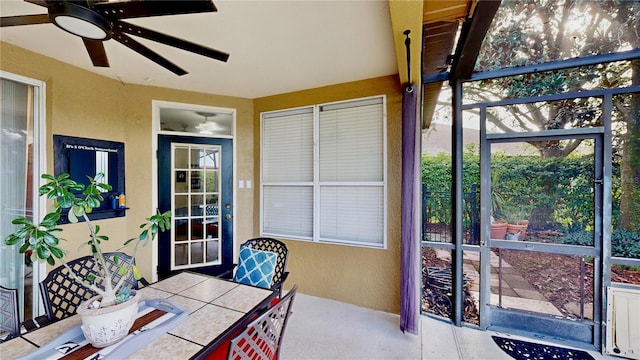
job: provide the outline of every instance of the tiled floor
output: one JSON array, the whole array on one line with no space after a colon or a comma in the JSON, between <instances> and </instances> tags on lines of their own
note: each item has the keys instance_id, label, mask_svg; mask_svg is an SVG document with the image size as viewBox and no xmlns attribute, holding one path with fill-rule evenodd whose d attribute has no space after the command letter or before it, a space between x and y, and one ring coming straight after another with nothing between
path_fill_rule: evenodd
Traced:
<instances>
[{"instance_id":1,"label":"tiled floor","mask_svg":"<svg viewBox=\"0 0 640 360\"><path fill-rule=\"evenodd\" d=\"M491 337L495 332L485 331L464 327L456 327L442 321L427 317L421 317L421 332L419 336L402 333L399 329L399 316L339 302L298 293L294 301L293 312L285 332L281 356L282 360L315 359L337 360L344 359L454 359L483 359L512 359L496 346ZM594 352L589 352L596 359L616 359ZM505 334L500 334L507 337L515 337Z\"/></svg>"}]
</instances>

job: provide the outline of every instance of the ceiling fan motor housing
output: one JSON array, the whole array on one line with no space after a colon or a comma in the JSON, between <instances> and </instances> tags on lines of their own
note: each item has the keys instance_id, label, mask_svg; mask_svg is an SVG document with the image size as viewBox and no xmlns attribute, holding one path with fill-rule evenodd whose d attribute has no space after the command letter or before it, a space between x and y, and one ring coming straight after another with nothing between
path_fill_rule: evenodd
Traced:
<instances>
[{"instance_id":1,"label":"ceiling fan motor housing","mask_svg":"<svg viewBox=\"0 0 640 360\"><path fill-rule=\"evenodd\" d=\"M52 23L64 30L72 34L85 38L95 40L101 40L105 41L111 39L112 29L111 22L95 11L89 8L80 6L70 2L50 2L48 6L49 10L49 17Z\"/></svg>"}]
</instances>

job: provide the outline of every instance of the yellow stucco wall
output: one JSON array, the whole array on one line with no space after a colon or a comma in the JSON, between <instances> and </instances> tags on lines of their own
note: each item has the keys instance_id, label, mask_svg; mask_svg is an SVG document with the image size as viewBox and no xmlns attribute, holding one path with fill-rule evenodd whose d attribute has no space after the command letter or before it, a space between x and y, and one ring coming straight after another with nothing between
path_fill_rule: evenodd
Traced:
<instances>
[{"instance_id":1,"label":"yellow stucco wall","mask_svg":"<svg viewBox=\"0 0 640 360\"><path fill-rule=\"evenodd\" d=\"M400 212L401 206L401 112L402 98L400 85L397 75L380 78L336 85L256 99L254 104L255 112L255 143L259 143L260 135L260 112L311 105L383 94L387 95L387 138L388 220L387 249L371 249L359 247L316 243L283 239L289 248L290 254L287 267L290 272L286 288L297 282L301 293L333 299L388 312L399 313L399 287L401 224ZM255 159L255 178L259 180L260 150L257 146L254 151ZM254 216L255 232L259 233L259 212L255 211ZM255 208L259 210L259 196L256 196Z\"/></svg>"},{"instance_id":2,"label":"yellow stucco wall","mask_svg":"<svg viewBox=\"0 0 640 360\"><path fill-rule=\"evenodd\" d=\"M214 95L155 87L126 84L116 80L109 79L0 41L0 70L43 81L46 85L47 172L53 173L52 135L56 134L125 142L125 183L128 209L125 217L97 221L104 233L111 239L104 249L113 250L122 246L122 240L138 236L140 223L153 212L152 203L152 165L155 158L152 153L152 100L157 100L237 109L236 140L238 176L249 179L253 172L253 101L249 99ZM252 215L254 211L253 190L245 189L237 193L236 205L237 211L247 221L238 221L236 234L239 239L251 237L253 232ZM71 258L77 257L79 244L89 238L86 226L81 224L65 225L63 236L69 241L64 246ZM150 246L139 250L136 261L146 279L151 279L152 270L151 265L152 250Z\"/></svg>"},{"instance_id":3,"label":"yellow stucco wall","mask_svg":"<svg viewBox=\"0 0 640 360\"><path fill-rule=\"evenodd\" d=\"M396 75L257 99L253 100L139 85L124 84L0 41L0 70L44 81L46 85L47 161L47 173L53 170L52 135L57 134L125 142L126 186L128 211L126 217L98 221L103 231L112 238L105 250L112 250L120 246L121 240L137 236L139 223L152 212L152 128L152 100L186 103L237 109L235 146L236 150L237 179L252 180L254 186L250 189L237 189L236 197L237 243L259 235L259 133L259 113L266 111L383 94L387 94L388 180L388 246L385 250L285 240L290 250L288 268L290 275L286 288L297 282L302 293L339 300L383 311L399 312L401 150L401 91ZM71 258L76 257L78 245L88 237L84 224L64 225ZM145 277L151 278L151 248L147 247L138 252L137 261Z\"/></svg>"}]
</instances>

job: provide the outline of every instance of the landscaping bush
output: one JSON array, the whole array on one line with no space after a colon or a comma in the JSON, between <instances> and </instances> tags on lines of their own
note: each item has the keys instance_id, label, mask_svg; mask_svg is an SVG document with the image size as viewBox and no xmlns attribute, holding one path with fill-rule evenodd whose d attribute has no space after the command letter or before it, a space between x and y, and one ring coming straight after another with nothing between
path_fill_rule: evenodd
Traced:
<instances>
[{"instance_id":1,"label":"landscaping bush","mask_svg":"<svg viewBox=\"0 0 640 360\"><path fill-rule=\"evenodd\" d=\"M630 231L621 229L617 229L613 231L611 244L611 248L612 256L617 257L640 259L640 233Z\"/></svg>"},{"instance_id":2,"label":"landscaping bush","mask_svg":"<svg viewBox=\"0 0 640 360\"><path fill-rule=\"evenodd\" d=\"M496 218L505 218L507 209L527 213L530 228L534 230L555 230L564 232L593 231L594 207L593 180L593 157L572 157L543 159L537 156L508 156L503 153L494 153L491 160L492 174L492 192L500 194L502 206L492 215ZM422 161L422 180L424 188L430 191L451 192L451 156L443 153L434 156L424 155ZM479 157L474 148L470 147L463 153L463 192L471 191L473 184L479 184ZM612 182L612 223L616 226L619 212L620 192L619 166L614 162ZM446 209L448 218L451 209ZM438 205L447 206L443 203Z\"/></svg>"},{"instance_id":3,"label":"landscaping bush","mask_svg":"<svg viewBox=\"0 0 640 360\"><path fill-rule=\"evenodd\" d=\"M611 252L613 257L631 258L640 259L640 233L633 232L621 229L616 229L612 232L611 247ZM570 233L561 237L559 243L571 245L592 246L593 244L593 232L587 231L577 231L579 232Z\"/></svg>"},{"instance_id":4,"label":"landscaping bush","mask_svg":"<svg viewBox=\"0 0 640 360\"><path fill-rule=\"evenodd\" d=\"M423 195L428 194L431 196L423 196L423 209L429 209L428 214L429 218L425 220L429 223L451 224L451 187L452 183L451 168L451 159L449 155L441 153L436 156L423 156L422 165L422 187ZM463 165L464 169L463 186L463 192L466 193L463 200L463 226L465 230L469 230L472 222L471 218L476 218L480 213L472 214L479 206L479 157L471 151L466 151L464 155Z\"/></svg>"}]
</instances>

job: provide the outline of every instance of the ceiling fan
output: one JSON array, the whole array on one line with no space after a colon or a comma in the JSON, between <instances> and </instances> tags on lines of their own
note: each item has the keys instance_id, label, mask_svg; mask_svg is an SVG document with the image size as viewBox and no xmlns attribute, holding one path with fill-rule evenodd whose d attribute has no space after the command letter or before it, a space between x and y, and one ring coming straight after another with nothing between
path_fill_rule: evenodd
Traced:
<instances>
[{"instance_id":1,"label":"ceiling fan","mask_svg":"<svg viewBox=\"0 0 640 360\"><path fill-rule=\"evenodd\" d=\"M100 0L24 0L47 8L49 14L10 16L0 18L0 27L51 23L72 34L81 37L88 52L94 66L101 67L109 67L109 62L102 42L113 39L178 75L185 75L186 71L132 38L128 34L133 35L225 62L228 60L229 54L168 35L122 21L122 19L183 14L209 12L218 11L212 1L206 0L172 1L152 0L118 1L112 2Z\"/></svg>"}]
</instances>

